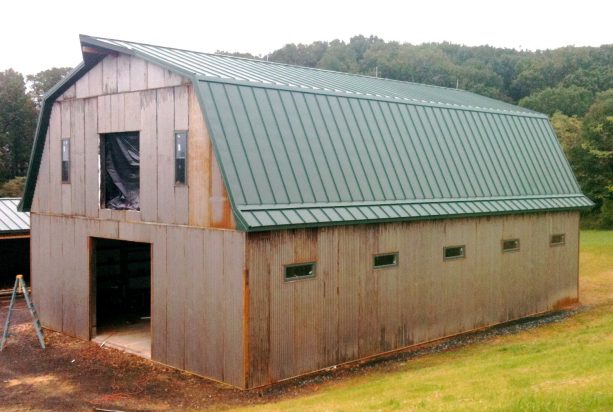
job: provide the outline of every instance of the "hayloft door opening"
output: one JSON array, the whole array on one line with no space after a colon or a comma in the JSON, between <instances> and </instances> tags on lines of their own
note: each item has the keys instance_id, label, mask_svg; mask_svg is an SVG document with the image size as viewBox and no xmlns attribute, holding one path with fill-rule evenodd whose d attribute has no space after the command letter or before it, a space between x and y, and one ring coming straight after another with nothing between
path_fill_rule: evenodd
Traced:
<instances>
[{"instance_id":1,"label":"hayloft door opening","mask_svg":"<svg viewBox=\"0 0 613 412\"><path fill-rule=\"evenodd\" d=\"M140 210L140 154L139 135L136 131L132 133L115 133L102 135L100 142L100 208L119 210Z\"/></svg>"},{"instance_id":2,"label":"hayloft door opening","mask_svg":"<svg viewBox=\"0 0 613 412\"><path fill-rule=\"evenodd\" d=\"M145 357L150 358L151 346L151 244L108 239L93 238L92 243L91 322L92 328L91 335L94 341Z\"/></svg>"}]
</instances>

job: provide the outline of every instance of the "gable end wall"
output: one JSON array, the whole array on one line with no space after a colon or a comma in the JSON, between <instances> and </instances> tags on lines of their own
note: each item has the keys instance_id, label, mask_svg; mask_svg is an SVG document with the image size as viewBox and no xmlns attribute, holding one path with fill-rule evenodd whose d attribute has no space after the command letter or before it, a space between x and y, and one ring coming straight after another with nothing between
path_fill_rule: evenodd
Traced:
<instances>
[{"instance_id":1,"label":"gable end wall","mask_svg":"<svg viewBox=\"0 0 613 412\"><path fill-rule=\"evenodd\" d=\"M53 106L32 205L32 212L68 216L80 216L121 221L151 222L232 229L236 228L224 182L212 149L204 117L190 81L158 66L127 55L108 55L57 99ZM113 211L99 208L99 140L101 134L138 130L140 135L141 169L141 211ZM174 131L188 131L188 185L174 185ZM69 184L61 184L61 138L71 138L71 178Z\"/></svg>"}]
</instances>

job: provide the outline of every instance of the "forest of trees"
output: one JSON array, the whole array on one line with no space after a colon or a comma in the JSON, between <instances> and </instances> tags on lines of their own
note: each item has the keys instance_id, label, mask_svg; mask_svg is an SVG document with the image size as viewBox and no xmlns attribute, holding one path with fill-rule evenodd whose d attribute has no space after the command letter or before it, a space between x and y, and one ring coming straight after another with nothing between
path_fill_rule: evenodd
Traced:
<instances>
[{"instance_id":1,"label":"forest of trees","mask_svg":"<svg viewBox=\"0 0 613 412\"><path fill-rule=\"evenodd\" d=\"M20 197L27 169L40 106L44 93L59 81L69 72L72 68L52 68L24 78L22 74L10 69L0 72L0 197Z\"/></svg>"},{"instance_id":2,"label":"forest of trees","mask_svg":"<svg viewBox=\"0 0 613 412\"><path fill-rule=\"evenodd\" d=\"M416 45L383 40L374 36L367 37L359 35L346 42L338 40L316 42L309 44L289 44L265 56L255 56L243 53L226 53L240 56L320 68L463 89L509 102L548 114L584 193L596 202L596 207L584 216L584 227L613 227L613 44L596 47L568 47L543 51L522 51L484 46L472 47L449 43L431 43ZM19 194L20 180L27 168L38 108L42 94L66 74L68 68L53 68L25 78L11 69L0 74L0 195Z\"/></svg>"}]
</instances>

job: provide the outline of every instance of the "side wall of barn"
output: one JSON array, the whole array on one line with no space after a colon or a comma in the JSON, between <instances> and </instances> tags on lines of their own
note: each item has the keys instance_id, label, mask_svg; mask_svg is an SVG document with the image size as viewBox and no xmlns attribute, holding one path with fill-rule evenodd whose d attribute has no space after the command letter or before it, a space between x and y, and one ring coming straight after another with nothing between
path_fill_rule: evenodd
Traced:
<instances>
[{"instance_id":1,"label":"side wall of barn","mask_svg":"<svg viewBox=\"0 0 613 412\"><path fill-rule=\"evenodd\" d=\"M84 339L90 339L90 309L92 270L90 266L92 261L91 237L151 243L151 315L152 359L165 364L239 386L244 386L244 349L243 342L245 234L235 231L160 224L122 222L76 217L55 216L32 213L32 278L33 296L44 327Z\"/></svg>"},{"instance_id":2,"label":"side wall of barn","mask_svg":"<svg viewBox=\"0 0 613 412\"><path fill-rule=\"evenodd\" d=\"M334 365L549 310L578 299L578 212L505 216L292 230L248 234L247 253L249 276L249 387L259 386ZM316 277L290 281L284 281L284 265L300 262L316 262ZM373 254L399 252L399 261L396 267L373 269ZM443 247L465 244L466 258L444 261ZM520 251L502 252L502 239L520 239ZM565 245L550 246L551 234L565 234Z\"/></svg>"}]
</instances>

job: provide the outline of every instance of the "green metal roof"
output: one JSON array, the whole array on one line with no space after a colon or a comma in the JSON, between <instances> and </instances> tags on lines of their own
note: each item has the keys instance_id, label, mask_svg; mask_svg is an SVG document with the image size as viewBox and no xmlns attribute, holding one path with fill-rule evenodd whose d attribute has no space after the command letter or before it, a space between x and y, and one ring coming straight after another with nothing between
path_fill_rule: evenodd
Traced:
<instances>
[{"instance_id":1,"label":"green metal roof","mask_svg":"<svg viewBox=\"0 0 613 412\"><path fill-rule=\"evenodd\" d=\"M205 53L126 41L92 37L81 35L82 44L105 48L119 52L133 54L158 63L187 77L199 76L212 80L224 80L271 86L287 87L327 93L342 93L350 95L391 99L421 104L494 110L504 112L529 113L536 114L533 111L459 89L454 89L359 75L352 75L333 71L302 67L259 60Z\"/></svg>"},{"instance_id":2,"label":"green metal roof","mask_svg":"<svg viewBox=\"0 0 613 412\"><path fill-rule=\"evenodd\" d=\"M201 104L239 228L247 231L310 226L560 210L574 210L592 206L591 201L582 195L547 117L529 110L464 91L225 56L214 55L121 41L82 36L81 41L85 45L131 54L160 65L192 79Z\"/></svg>"}]
</instances>

